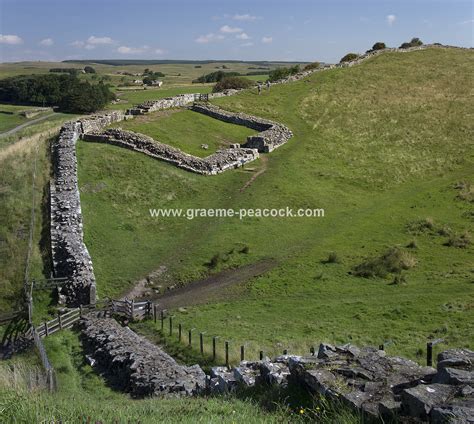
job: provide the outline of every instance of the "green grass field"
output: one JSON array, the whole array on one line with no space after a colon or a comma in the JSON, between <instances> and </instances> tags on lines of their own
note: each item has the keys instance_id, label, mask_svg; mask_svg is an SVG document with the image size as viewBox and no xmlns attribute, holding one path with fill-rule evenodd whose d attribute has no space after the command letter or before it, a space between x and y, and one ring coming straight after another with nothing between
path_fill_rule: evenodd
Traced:
<instances>
[{"instance_id":1,"label":"green grass field","mask_svg":"<svg viewBox=\"0 0 474 424\"><path fill-rule=\"evenodd\" d=\"M221 259L212 272L273 257L279 265L268 273L228 291L228 299L189 309L177 317L187 328L194 327L230 339L235 344L246 342L254 353L260 348L271 351L304 349L318 341L378 345L385 342L389 351L418 359L428 337L444 337L447 346L473 347L473 248L446 247L449 235L472 230L472 203L458 198L459 191L453 187L461 181L473 182L473 153L472 99L469 90L473 58L472 51L430 50L401 54L384 54L357 67L320 72L300 82L274 87L260 96L253 92L214 101L224 108L251 113L286 123L295 134L287 144L267 156L267 164L258 161L252 172L266 169L245 191L240 190L253 175L250 170L237 170L213 177L197 176L139 154L112 146L84 143L78 145L79 172L86 241L93 259L100 295L118 296L138 279L164 264L168 270L164 283L190 281L211 272L206 264L217 254ZM286 208L325 208L325 218L263 219L151 219L148 208ZM367 279L353 275L353 268L368 258L376 258L392 246L399 246L417 265L403 273L406 284L391 285L395 275ZM432 218L436 230L415 235L406 230L410 222ZM338 263L325 263L331 251L336 253ZM247 254L239 253L243 245L250 247ZM417 248L406 248L415 237Z\"/></svg>"},{"instance_id":2,"label":"green grass field","mask_svg":"<svg viewBox=\"0 0 474 424\"><path fill-rule=\"evenodd\" d=\"M247 136L256 132L245 127L229 124L189 110L176 109L167 111L156 112L148 115L140 116L132 120L125 121L114 124L115 127L120 127L127 130L138 132L149 136L160 142L176 147L187 153L201 157L205 157L213 153L220 148L225 148L234 143L244 143ZM201 148L201 144L206 144L210 147L206 150Z\"/></svg>"}]
</instances>

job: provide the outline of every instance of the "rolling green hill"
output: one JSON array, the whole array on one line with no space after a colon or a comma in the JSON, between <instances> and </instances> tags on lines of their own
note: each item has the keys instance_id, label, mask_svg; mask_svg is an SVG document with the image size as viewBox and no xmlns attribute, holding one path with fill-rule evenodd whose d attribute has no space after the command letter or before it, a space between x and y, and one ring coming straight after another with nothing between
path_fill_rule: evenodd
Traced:
<instances>
[{"instance_id":1,"label":"rolling green hill","mask_svg":"<svg viewBox=\"0 0 474 424\"><path fill-rule=\"evenodd\" d=\"M194 175L139 154L111 146L89 143L78 143L79 174L86 241L94 263L100 296L117 296L131 287L135 281L163 265L168 269L162 284L186 283L209 273L270 258L277 264L270 272L233 288L210 304L189 308L177 317L184 325L227 337L236 343L247 341L250 352L300 348L318 341L378 345L384 342L390 352L417 358L428 337L442 336L448 346L473 347L474 260L472 243L463 248L454 247L472 233L473 138L472 101L473 52L467 51L432 49L408 53L386 53L352 68L331 70L315 74L299 82L273 87L259 96L253 90L214 102L222 107L266 117L286 124L295 134L288 143L260 160L255 166L212 177ZM149 216L149 208L325 208L325 218L246 218L155 219ZM385 253L394 246L409 265L398 278L391 271L384 277L363 278L355 275L355 268L365 262L373 269ZM203 143L208 134L202 130Z\"/></svg>"}]
</instances>

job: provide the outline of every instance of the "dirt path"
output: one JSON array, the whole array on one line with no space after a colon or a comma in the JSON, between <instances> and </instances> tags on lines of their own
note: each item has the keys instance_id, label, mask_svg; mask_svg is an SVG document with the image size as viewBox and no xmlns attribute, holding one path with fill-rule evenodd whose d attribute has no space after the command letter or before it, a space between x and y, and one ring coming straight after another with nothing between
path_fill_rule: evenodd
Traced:
<instances>
[{"instance_id":1,"label":"dirt path","mask_svg":"<svg viewBox=\"0 0 474 424\"><path fill-rule=\"evenodd\" d=\"M268 259L256 263L240 267L240 268L226 270L201 280L195 281L185 286L165 293L161 296L154 298L154 303L158 304L161 309L169 309L207 303L210 299L214 300L224 295L225 289L233 285L245 282L250 279L265 273L274 268L277 264L276 260Z\"/></svg>"},{"instance_id":2,"label":"dirt path","mask_svg":"<svg viewBox=\"0 0 474 424\"><path fill-rule=\"evenodd\" d=\"M262 168L251 177L240 190L240 192L242 192L247 188L261 175L267 170L267 164L268 160L267 156L260 156L261 161L262 165Z\"/></svg>"},{"instance_id":3,"label":"dirt path","mask_svg":"<svg viewBox=\"0 0 474 424\"><path fill-rule=\"evenodd\" d=\"M54 112L38 118L37 118L22 124L12 129L2 133L0 133L0 137L3 137L11 135L29 126L37 123L47 119L54 115L55 114Z\"/></svg>"}]
</instances>

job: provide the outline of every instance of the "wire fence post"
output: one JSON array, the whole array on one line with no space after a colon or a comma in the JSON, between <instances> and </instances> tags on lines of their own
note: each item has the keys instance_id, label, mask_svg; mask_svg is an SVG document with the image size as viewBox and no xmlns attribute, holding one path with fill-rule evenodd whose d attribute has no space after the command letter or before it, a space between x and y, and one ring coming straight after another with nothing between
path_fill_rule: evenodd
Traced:
<instances>
[{"instance_id":1,"label":"wire fence post","mask_svg":"<svg viewBox=\"0 0 474 424\"><path fill-rule=\"evenodd\" d=\"M173 326L173 316L170 315L169 320L169 335L172 336Z\"/></svg>"},{"instance_id":2,"label":"wire fence post","mask_svg":"<svg viewBox=\"0 0 474 424\"><path fill-rule=\"evenodd\" d=\"M241 361L244 361L245 357L245 349L244 345L241 345L240 350L240 357Z\"/></svg>"},{"instance_id":3,"label":"wire fence post","mask_svg":"<svg viewBox=\"0 0 474 424\"><path fill-rule=\"evenodd\" d=\"M160 312L161 326L161 330L163 333L164 329L164 310L161 310Z\"/></svg>"},{"instance_id":4,"label":"wire fence post","mask_svg":"<svg viewBox=\"0 0 474 424\"><path fill-rule=\"evenodd\" d=\"M182 325L180 322L178 325L178 339L181 344L182 338Z\"/></svg>"},{"instance_id":5,"label":"wire fence post","mask_svg":"<svg viewBox=\"0 0 474 424\"><path fill-rule=\"evenodd\" d=\"M194 329L190 329L188 332L188 346L191 347L192 345L192 330Z\"/></svg>"},{"instance_id":6,"label":"wire fence post","mask_svg":"<svg viewBox=\"0 0 474 424\"><path fill-rule=\"evenodd\" d=\"M428 342L427 345L427 356L426 358L427 366L432 366L433 345L433 343L432 342Z\"/></svg>"},{"instance_id":7,"label":"wire fence post","mask_svg":"<svg viewBox=\"0 0 474 424\"><path fill-rule=\"evenodd\" d=\"M229 366L229 342L227 341L225 341L225 364L228 369Z\"/></svg>"},{"instance_id":8,"label":"wire fence post","mask_svg":"<svg viewBox=\"0 0 474 424\"><path fill-rule=\"evenodd\" d=\"M199 337L200 335L200 352L202 356L204 354L203 339L203 334L205 333L201 332L200 331Z\"/></svg>"},{"instance_id":9,"label":"wire fence post","mask_svg":"<svg viewBox=\"0 0 474 424\"><path fill-rule=\"evenodd\" d=\"M212 341L212 349L213 361L217 360L216 359L216 342L218 337L217 336L213 336Z\"/></svg>"},{"instance_id":10,"label":"wire fence post","mask_svg":"<svg viewBox=\"0 0 474 424\"><path fill-rule=\"evenodd\" d=\"M154 322L156 325L157 319L157 306L155 303L153 306L153 314Z\"/></svg>"}]
</instances>

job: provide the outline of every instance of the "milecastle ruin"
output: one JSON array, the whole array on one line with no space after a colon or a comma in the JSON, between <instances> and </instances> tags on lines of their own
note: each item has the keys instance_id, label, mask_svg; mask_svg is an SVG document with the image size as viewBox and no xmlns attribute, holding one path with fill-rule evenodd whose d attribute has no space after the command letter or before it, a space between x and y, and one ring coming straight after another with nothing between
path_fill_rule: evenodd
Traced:
<instances>
[{"instance_id":1,"label":"milecastle ruin","mask_svg":"<svg viewBox=\"0 0 474 424\"><path fill-rule=\"evenodd\" d=\"M136 396L164 394L192 395L206 391L217 392L233 390L237 385L252 386L256 384L286 384L292 378L312 392L321 394L330 399L339 399L370 417L408 416L437 423L453 422L460 423L474 423L474 352L466 350L450 350L439 354L437 370L397 357L387 357L382 350L367 348L359 348L349 345L336 347L323 344L313 355L307 357L285 356L273 359L266 358L256 362L242 362L236 369L214 368L210 376L206 376L199 366L187 367L180 365L158 347L146 341L131 330L120 326L115 320L98 316L96 312L90 312L82 321L83 336L94 363L106 376L120 369L127 379L123 388ZM268 153L287 142L294 134L283 124L246 114L229 112L208 104L194 103L195 95L186 94L170 98L146 102L123 113L119 111L108 112L64 124L56 141L52 144L53 176L51 183L51 244L55 277L64 277L69 280L58 289L60 303L70 306L94 305L96 301L96 284L91 258L83 239L83 225L77 174L76 142L80 139L90 142L101 142L127 148L173 164L183 169L204 175L214 175L241 166L258 158L260 153ZM195 157L144 135L119 129L105 129L110 124L154 111L174 107L185 107L223 121L246 126L258 132L241 145L219 151L205 158ZM352 66L383 52L420 50L431 47L447 48L443 46L421 46L407 49L388 49L368 53L351 62L304 72L274 83L278 84L299 80L314 72L319 72L336 67ZM236 90L209 96L216 97L236 94Z\"/></svg>"}]
</instances>

